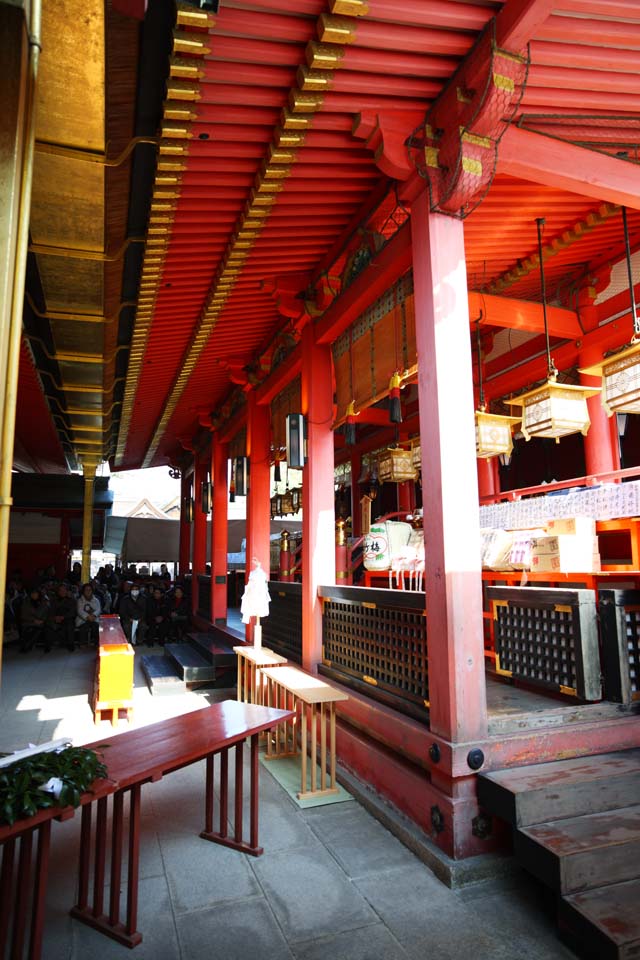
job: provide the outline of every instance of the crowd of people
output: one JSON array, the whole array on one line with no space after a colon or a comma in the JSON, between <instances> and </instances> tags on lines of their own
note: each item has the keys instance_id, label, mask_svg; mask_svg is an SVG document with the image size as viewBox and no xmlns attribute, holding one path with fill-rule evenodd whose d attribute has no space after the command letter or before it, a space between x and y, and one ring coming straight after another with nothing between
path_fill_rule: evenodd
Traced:
<instances>
[{"instance_id":1,"label":"crowd of people","mask_svg":"<svg viewBox=\"0 0 640 960\"><path fill-rule=\"evenodd\" d=\"M123 569L106 564L89 583L82 583L82 567L77 561L61 580L57 577L55 567L40 569L29 587L25 586L20 570L14 570L8 582L5 601L5 631L14 630L19 639L21 652L26 653L41 645L47 654L54 646L62 646L71 652L77 647L98 643L98 621L101 614L119 615L125 636L135 646L163 644L170 641L182 641L190 623L190 604L183 587L177 583L173 584L165 563L157 572L142 577L134 566Z\"/></svg>"}]
</instances>

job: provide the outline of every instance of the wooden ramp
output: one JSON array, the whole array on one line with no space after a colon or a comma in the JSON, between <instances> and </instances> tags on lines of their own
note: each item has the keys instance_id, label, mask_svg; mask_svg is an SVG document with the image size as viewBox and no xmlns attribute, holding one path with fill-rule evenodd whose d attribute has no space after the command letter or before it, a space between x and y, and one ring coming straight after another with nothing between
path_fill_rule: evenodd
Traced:
<instances>
[{"instance_id":1,"label":"wooden ramp","mask_svg":"<svg viewBox=\"0 0 640 960\"><path fill-rule=\"evenodd\" d=\"M555 892L558 898L558 917L561 934L581 956L595 960L629 960L640 957L640 756L640 750L629 750L597 756L571 759L481 774L478 781L478 801L485 810L509 822L514 830L514 852L520 864Z\"/></svg>"}]
</instances>

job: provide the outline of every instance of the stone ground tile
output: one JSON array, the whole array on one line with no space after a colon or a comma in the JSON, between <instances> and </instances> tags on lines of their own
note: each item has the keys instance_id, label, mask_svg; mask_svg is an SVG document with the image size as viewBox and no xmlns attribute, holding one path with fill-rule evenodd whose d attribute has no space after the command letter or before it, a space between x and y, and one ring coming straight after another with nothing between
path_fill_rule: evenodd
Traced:
<instances>
[{"instance_id":1,"label":"stone ground tile","mask_svg":"<svg viewBox=\"0 0 640 960\"><path fill-rule=\"evenodd\" d=\"M135 960L180 960L181 954L166 879L162 877L155 877L139 881L138 918L137 927L143 938L141 943L133 951L77 921L72 921L73 947L69 960L121 960L125 957L135 957ZM122 884L121 917L125 913L127 886ZM48 960L46 950L42 960Z\"/></svg>"},{"instance_id":2,"label":"stone ground tile","mask_svg":"<svg viewBox=\"0 0 640 960\"><path fill-rule=\"evenodd\" d=\"M375 923L378 919L363 897L319 842L315 841L305 847L262 857L254 862L252 866L287 940L291 943L316 939Z\"/></svg>"},{"instance_id":3,"label":"stone ground tile","mask_svg":"<svg viewBox=\"0 0 640 960\"><path fill-rule=\"evenodd\" d=\"M306 943L294 944L292 948L297 960L325 960L329 957L333 960L407 960L408 954L383 924L379 923L364 928L347 932L334 937L324 938Z\"/></svg>"},{"instance_id":4,"label":"stone ground tile","mask_svg":"<svg viewBox=\"0 0 640 960\"><path fill-rule=\"evenodd\" d=\"M260 888L248 864L248 857L231 849L202 839L195 835L161 833L159 839L175 915L211 906L220 902L252 897L260 894Z\"/></svg>"},{"instance_id":5,"label":"stone ground tile","mask_svg":"<svg viewBox=\"0 0 640 960\"><path fill-rule=\"evenodd\" d=\"M349 877L355 878L397 867L413 867L418 862L416 857L387 830L364 809L351 802L339 805L348 808L342 816L328 815L309 818L308 823L318 838L330 851Z\"/></svg>"},{"instance_id":6,"label":"stone ground tile","mask_svg":"<svg viewBox=\"0 0 640 960\"><path fill-rule=\"evenodd\" d=\"M456 891L457 897L471 909L494 936L498 933L516 949L523 960L537 960L573 958L574 954L558 940L555 918L555 897L533 878L523 872L518 872L508 881L489 881Z\"/></svg>"},{"instance_id":7,"label":"stone ground tile","mask_svg":"<svg viewBox=\"0 0 640 960\"><path fill-rule=\"evenodd\" d=\"M202 960L215 957L221 960L293 960L293 956L271 911L263 897L240 901L186 914L177 918L177 928L181 949L180 960Z\"/></svg>"},{"instance_id":8,"label":"stone ground tile","mask_svg":"<svg viewBox=\"0 0 640 960\"><path fill-rule=\"evenodd\" d=\"M371 906L403 946L417 945L433 936L434 926L443 926L450 931L463 930L468 918L475 916L429 870L416 860L415 865L407 868L397 868L357 880L355 884Z\"/></svg>"}]
</instances>

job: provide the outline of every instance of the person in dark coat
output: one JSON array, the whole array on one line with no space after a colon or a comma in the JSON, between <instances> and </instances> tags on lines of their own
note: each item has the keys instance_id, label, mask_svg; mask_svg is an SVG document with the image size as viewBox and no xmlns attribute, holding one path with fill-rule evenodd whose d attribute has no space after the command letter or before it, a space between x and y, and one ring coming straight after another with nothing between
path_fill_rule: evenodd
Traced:
<instances>
[{"instance_id":1,"label":"person in dark coat","mask_svg":"<svg viewBox=\"0 0 640 960\"><path fill-rule=\"evenodd\" d=\"M146 638L148 643L152 643L157 642L163 645L166 639L169 623L165 597L163 591L160 586L155 586L152 593L147 602L147 631Z\"/></svg>"},{"instance_id":2,"label":"person in dark coat","mask_svg":"<svg viewBox=\"0 0 640 960\"><path fill-rule=\"evenodd\" d=\"M122 594L119 605L118 610L122 627L127 639L135 646L144 645L147 628L146 613L146 598L140 589L138 584L133 584L130 591Z\"/></svg>"},{"instance_id":3,"label":"person in dark coat","mask_svg":"<svg viewBox=\"0 0 640 960\"><path fill-rule=\"evenodd\" d=\"M60 584L57 589L53 600L50 606L45 633L45 651L50 650L55 643L59 642L64 644L69 651L74 651L74 643L75 623L77 603L69 594L66 584Z\"/></svg>"},{"instance_id":4,"label":"person in dark coat","mask_svg":"<svg viewBox=\"0 0 640 960\"><path fill-rule=\"evenodd\" d=\"M44 633L45 625L48 616L49 608L45 598L40 588L34 585L27 597L23 601L21 607L21 652L26 653L33 649L34 645L40 640Z\"/></svg>"},{"instance_id":5,"label":"person in dark coat","mask_svg":"<svg viewBox=\"0 0 640 960\"><path fill-rule=\"evenodd\" d=\"M175 639L180 642L184 639L184 635L189 626L191 613L190 604L184 594L182 586L176 585L173 592L167 599L167 615L168 625L167 636Z\"/></svg>"}]
</instances>

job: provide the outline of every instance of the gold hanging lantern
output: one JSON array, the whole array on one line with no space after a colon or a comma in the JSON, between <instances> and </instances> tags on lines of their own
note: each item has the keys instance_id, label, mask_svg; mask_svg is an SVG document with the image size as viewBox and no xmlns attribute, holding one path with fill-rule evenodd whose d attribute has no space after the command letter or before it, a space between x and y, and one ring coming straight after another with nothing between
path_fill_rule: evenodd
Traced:
<instances>
[{"instance_id":1,"label":"gold hanging lantern","mask_svg":"<svg viewBox=\"0 0 640 960\"><path fill-rule=\"evenodd\" d=\"M281 515L288 515L294 512L293 508L292 493L287 491L282 495L281 510Z\"/></svg>"},{"instance_id":2,"label":"gold hanging lantern","mask_svg":"<svg viewBox=\"0 0 640 960\"><path fill-rule=\"evenodd\" d=\"M380 482L403 482L409 480L416 480L416 470L413 463L412 454L411 450L400 447L391 447L382 451L379 456L378 475Z\"/></svg>"},{"instance_id":3,"label":"gold hanging lantern","mask_svg":"<svg viewBox=\"0 0 640 960\"><path fill-rule=\"evenodd\" d=\"M482 356L480 330L481 312L476 325L476 338L480 407L475 414L476 442L476 458L486 459L504 454L510 455L513 448L512 430L515 424L519 422L520 418L493 414L486 412L482 370Z\"/></svg>"},{"instance_id":4,"label":"gold hanging lantern","mask_svg":"<svg viewBox=\"0 0 640 960\"><path fill-rule=\"evenodd\" d=\"M413 466L416 471L420 471L422 468L422 461L421 446L420 442L416 442L418 443L414 443L411 449L412 457L412 462Z\"/></svg>"},{"instance_id":5,"label":"gold hanging lantern","mask_svg":"<svg viewBox=\"0 0 640 960\"><path fill-rule=\"evenodd\" d=\"M512 432L515 424L519 423L521 418L490 414L479 408L475 414L476 436L476 457L482 459L486 459L503 454L511 455L513 447Z\"/></svg>"},{"instance_id":6,"label":"gold hanging lantern","mask_svg":"<svg viewBox=\"0 0 640 960\"><path fill-rule=\"evenodd\" d=\"M622 207L622 212L630 301L633 324L633 335L630 345L598 364L580 371L586 375L602 375L602 404L609 417L614 413L640 413L640 321L636 309L626 208Z\"/></svg>"},{"instance_id":7,"label":"gold hanging lantern","mask_svg":"<svg viewBox=\"0 0 640 960\"><path fill-rule=\"evenodd\" d=\"M562 384L559 384L551 377L545 384L509 401L513 405L521 405L523 410L521 430L526 440L536 437L552 438L559 442L560 438L579 432L586 436L590 425L590 420L586 400L599 392L600 388Z\"/></svg>"},{"instance_id":8,"label":"gold hanging lantern","mask_svg":"<svg viewBox=\"0 0 640 960\"><path fill-rule=\"evenodd\" d=\"M547 317L546 292L542 243L542 227L545 222L543 218L537 218L538 249L544 326L547 360L547 382L536 388L508 401L509 405L521 405L523 410L521 431L527 441L533 436L555 439L558 443L560 438L576 433L587 434L590 424L590 419L586 402L588 398L600 392L600 388L595 388L579 385L558 384L556 381L558 373L551 356Z\"/></svg>"}]
</instances>

